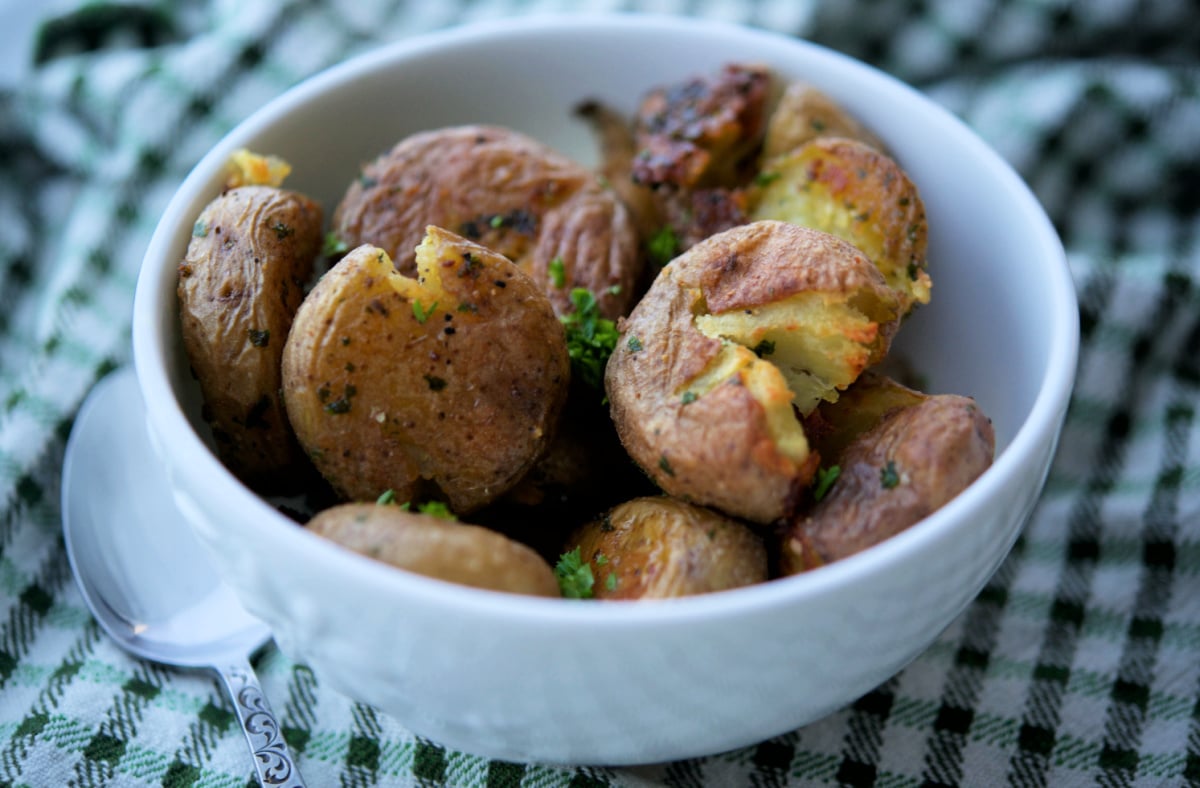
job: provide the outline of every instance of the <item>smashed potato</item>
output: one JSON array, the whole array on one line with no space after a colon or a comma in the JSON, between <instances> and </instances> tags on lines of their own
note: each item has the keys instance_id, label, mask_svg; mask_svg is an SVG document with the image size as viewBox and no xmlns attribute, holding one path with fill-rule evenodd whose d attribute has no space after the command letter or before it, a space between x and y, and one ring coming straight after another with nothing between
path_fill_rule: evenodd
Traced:
<instances>
[{"instance_id":1,"label":"smashed potato","mask_svg":"<svg viewBox=\"0 0 1200 788\"><path fill-rule=\"evenodd\" d=\"M560 596L558 583L549 564L533 550L487 528L447 520L432 515L408 511L396 505L379 505L371 503L348 503L329 508L317 514L307 525L308 530L351 550L403 570L459 584L490 590L548 597Z\"/></svg>"},{"instance_id":2,"label":"smashed potato","mask_svg":"<svg viewBox=\"0 0 1200 788\"><path fill-rule=\"evenodd\" d=\"M398 274L386 252L373 246L358 246L326 274L301 305L283 355L285 402L296 434L315 465L341 495L352 500L372 500L389 488L402 499L444 498L457 514L468 513L494 500L517 483L541 456L552 436L569 387L569 361L562 327L538 286L503 256L434 226L416 252L417 279Z\"/></svg>"},{"instance_id":3,"label":"smashed potato","mask_svg":"<svg viewBox=\"0 0 1200 788\"><path fill-rule=\"evenodd\" d=\"M848 139L818 138L787 154L764 163L762 186L755 194L751 218L782 220L831 233L855 245L880 269L888 283L902 298L904 311L930 300L931 280L926 270L927 225L924 205L914 184L892 158L863 143Z\"/></svg>"},{"instance_id":4,"label":"smashed potato","mask_svg":"<svg viewBox=\"0 0 1200 788\"><path fill-rule=\"evenodd\" d=\"M956 395L930 395L915 405L891 410L875 426L853 439L840 456L832 458L840 471L829 492L809 511L797 516L788 526L780 548L780 567L783 574L793 574L824 565L858 552L900 532L937 510L973 482L992 462L995 440L992 425L972 399Z\"/></svg>"},{"instance_id":5,"label":"smashed potato","mask_svg":"<svg viewBox=\"0 0 1200 788\"><path fill-rule=\"evenodd\" d=\"M658 599L707 593L764 582L768 576L767 553L761 538L742 523L704 508L664 496L638 498L621 504L576 531L568 541L568 549L579 548L581 560L589 564L594 578L593 597L599 599Z\"/></svg>"},{"instance_id":6,"label":"smashed potato","mask_svg":"<svg viewBox=\"0 0 1200 788\"><path fill-rule=\"evenodd\" d=\"M427 225L436 225L484 245L512 260L539 285L559 314L571 312L570 290L584 287L597 296L601 313L610 319L627 313L636 295L641 269L637 232L625 206L590 170L516 131L490 126L462 126L419 133L405 139L364 168L360 177L351 184L334 214L334 233L351 248L366 243L383 248L407 276L416 269L412 251L420 242Z\"/></svg>"},{"instance_id":7,"label":"smashed potato","mask_svg":"<svg viewBox=\"0 0 1200 788\"><path fill-rule=\"evenodd\" d=\"M793 409L806 413L853 382L864 369L884 358L899 320L899 301L873 265L856 249L833 236L782 222L760 222L723 232L695 246L663 270L628 319L622 321L620 338L606 370L606 388L616 429L628 453L666 493L763 524L792 512L818 464Z\"/></svg>"},{"instance_id":8,"label":"smashed potato","mask_svg":"<svg viewBox=\"0 0 1200 788\"><path fill-rule=\"evenodd\" d=\"M304 462L291 433L280 396L283 347L321 245L322 209L315 201L298 193L260 184L227 190L207 205L196 220L184 261L179 264L177 292L184 347L205 401L203 414L212 429L218 455L231 471L248 485L277 492L299 481L294 472Z\"/></svg>"},{"instance_id":9,"label":"smashed potato","mask_svg":"<svg viewBox=\"0 0 1200 788\"><path fill-rule=\"evenodd\" d=\"M830 97L807 82L796 81L788 84L769 116L760 156L761 162L768 162L777 157L791 152L818 137L838 137L856 139L879 151L885 150L883 143Z\"/></svg>"}]
</instances>

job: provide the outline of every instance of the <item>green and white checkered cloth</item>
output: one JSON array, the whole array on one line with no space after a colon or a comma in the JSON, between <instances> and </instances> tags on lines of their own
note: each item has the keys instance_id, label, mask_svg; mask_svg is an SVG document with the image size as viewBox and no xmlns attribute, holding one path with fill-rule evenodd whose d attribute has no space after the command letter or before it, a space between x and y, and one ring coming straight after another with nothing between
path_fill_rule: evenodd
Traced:
<instances>
[{"instance_id":1,"label":"green and white checkered cloth","mask_svg":"<svg viewBox=\"0 0 1200 788\"><path fill-rule=\"evenodd\" d=\"M636 9L724 18L809 38L874 63L949 106L1014 164L1045 204L1064 241L1081 300L1082 345L1077 388L1046 493L1014 551L975 602L910 668L823 721L749 748L707 758L632 769L570 768L491 762L416 737L387 717L321 686L309 670L270 649L256 666L310 786L463 786L1138 785L1200 784L1200 117L1200 8L1186 0L758 0L590 0L329 1L186 0L177 2L24 3L46 16L34 39L3 42L33 60L19 79L0 86L0 786L193 786L238 788L253 784L250 760L228 702L208 677L166 670L126 657L94 625L72 580L60 537L59 473L66 435L81 399L98 376L128 360L130 307L136 274L154 223L185 173L220 135L273 96L322 67L388 41L468 21L552 10ZM0 38L13 37L18 6L0 9Z\"/></svg>"}]
</instances>

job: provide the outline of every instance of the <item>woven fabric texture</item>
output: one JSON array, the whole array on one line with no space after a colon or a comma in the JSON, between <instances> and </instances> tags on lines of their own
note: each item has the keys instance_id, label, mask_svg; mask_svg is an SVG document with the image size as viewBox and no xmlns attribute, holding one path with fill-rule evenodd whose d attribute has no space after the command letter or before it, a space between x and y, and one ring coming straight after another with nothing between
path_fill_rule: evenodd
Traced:
<instances>
[{"instance_id":1,"label":"woven fabric texture","mask_svg":"<svg viewBox=\"0 0 1200 788\"><path fill-rule=\"evenodd\" d=\"M48 4L28 46L31 61L20 78L0 84L0 786L235 788L254 785L249 757L228 702L208 676L174 672L126 657L94 624L72 580L60 536L59 487L64 443L80 401L98 377L128 361L130 308L139 263L156 220L187 171L226 130L299 80L332 63L387 42L465 22L546 11L639 10L720 18L808 38L869 62L917 87L957 114L1012 163L1041 199L1064 241L1080 299L1082 342L1076 390L1045 494L1011 555L975 601L918 661L872 692L820 722L748 748L706 758L632 769L566 768L487 761L416 737L383 714L322 687L311 672L270 648L255 666L311 786L763 786L880 785L1140 786L1200 784L1200 212L1200 9L1186 0L658 0L654 2L540 0L383 0L87 2Z\"/></svg>"}]
</instances>

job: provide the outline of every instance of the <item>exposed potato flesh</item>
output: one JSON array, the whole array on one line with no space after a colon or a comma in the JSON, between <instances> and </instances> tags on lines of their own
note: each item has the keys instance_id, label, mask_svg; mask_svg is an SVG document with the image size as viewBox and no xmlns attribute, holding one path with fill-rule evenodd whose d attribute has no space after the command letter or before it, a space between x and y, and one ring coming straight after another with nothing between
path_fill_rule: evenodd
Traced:
<instances>
[{"instance_id":1,"label":"exposed potato flesh","mask_svg":"<svg viewBox=\"0 0 1200 788\"><path fill-rule=\"evenodd\" d=\"M809 570L852 555L900 532L929 515L956 496L990 466L994 452L994 432L989 421L972 399L956 395L932 395L916 404L888 412L878 424L853 439L836 461L840 472L830 491L810 511L797 515L782 539L780 565L786 575Z\"/></svg>"},{"instance_id":2,"label":"exposed potato flesh","mask_svg":"<svg viewBox=\"0 0 1200 788\"><path fill-rule=\"evenodd\" d=\"M930 299L932 283L926 268L927 224L924 206L917 189L894 160L860 141L820 137L785 155L763 163L764 184L752 198L751 218L782 220L831 233L859 248L880 269L889 285L901 295L905 311Z\"/></svg>"},{"instance_id":3,"label":"exposed potato flesh","mask_svg":"<svg viewBox=\"0 0 1200 788\"><path fill-rule=\"evenodd\" d=\"M568 540L567 549L579 548L582 560L590 564L594 579L593 594L596 599L657 599L687 596L741 587L765 581L768 574L766 550L760 537L742 523L704 508L662 496L639 498L616 506L604 515L582 527Z\"/></svg>"},{"instance_id":4,"label":"exposed potato flesh","mask_svg":"<svg viewBox=\"0 0 1200 788\"><path fill-rule=\"evenodd\" d=\"M322 211L319 205L304 195L267 186L247 186L225 192L209 203L197 218L184 260L179 264L177 292L183 343L204 399L203 414L213 430L218 456L245 483L269 491L280 491L299 480L293 475L304 459L293 439L279 393L281 384L280 367L284 344L321 244Z\"/></svg>"},{"instance_id":5,"label":"exposed potato flesh","mask_svg":"<svg viewBox=\"0 0 1200 788\"><path fill-rule=\"evenodd\" d=\"M326 509L312 518L307 525L308 530L356 552L403 570L463 585L490 590L547 597L559 597L559 587L551 567L535 551L490 529L441 519L430 515L407 511L398 506L367 503L348 503Z\"/></svg>"},{"instance_id":6,"label":"exposed potato flesh","mask_svg":"<svg viewBox=\"0 0 1200 788\"><path fill-rule=\"evenodd\" d=\"M593 172L535 140L511 130L490 126L460 126L419 133L408 137L364 167L361 176L351 184L334 214L334 233L351 247L366 243L384 248L406 276L416 271L413 250L420 242L427 225L437 225L505 255L536 281L558 313L571 312L570 289L587 288L597 297L602 315L612 318L625 314L636 296L641 270L638 235L627 209Z\"/></svg>"},{"instance_id":7,"label":"exposed potato flesh","mask_svg":"<svg viewBox=\"0 0 1200 788\"><path fill-rule=\"evenodd\" d=\"M260 185L280 187L293 168L288 162L277 156L257 154L246 149L238 149L232 155L227 167L226 188L230 189L250 185Z\"/></svg>"},{"instance_id":8,"label":"exposed potato flesh","mask_svg":"<svg viewBox=\"0 0 1200 788\"><path fill-rule=\"evenodd\" d=\"M899 320L899 300L861 252L833 236L782 222L758 222L721 233L695 246L663 270L628 319L621 323L621 337L607 367L606 383L613 419L626 450L664 492L754 521L769 522L792 511L819 462L810 450L793 408L796 396L773 359L777 355L814 379L829 360L819 353L806 361L802 344L803 325L789 322L795 310L775 306L812 297L813 315L825 315L832 326L848 305L874 325L856 321L841 333L866 340L854 347L853 360L834 365L842 371L883 358ZM846 380L821 381L821 390L832 396ZM766 353L761 340L776 336L774 353Z\"/></svg>"},{"instance_id":9,"label":"exposed potato flesh","mask_svg":"<svg viewBox=\"0 0 1200 788\"><path fill-rule=\"evenodd\" d=\"M547 300L535 283L504 257L442 229L432 227L416 254L418 278L398 274L384 250L369 246L357 247L326 273L299 310L283 358L286 406L297 435L318 469L345 498L370 501L390 488L403 500L443 497L459 515L482 507L512 487L539 458L550 440L569 386L569 366L564 333Z\"/></svg>"},{"instance_id":10,"label":"exposed potato flesh","mask_svg":"<svg viewBox=\"0 0 1200 788\"><path fill-rule=\"evenodd\" d=\"M882 142L828 95L805 81L793 81L787 85L769 116L760 159L767 162L777 157L791 152L817 137L839 137L856 139L880 151L885 150Z\"/></svg>"}]
</instances>

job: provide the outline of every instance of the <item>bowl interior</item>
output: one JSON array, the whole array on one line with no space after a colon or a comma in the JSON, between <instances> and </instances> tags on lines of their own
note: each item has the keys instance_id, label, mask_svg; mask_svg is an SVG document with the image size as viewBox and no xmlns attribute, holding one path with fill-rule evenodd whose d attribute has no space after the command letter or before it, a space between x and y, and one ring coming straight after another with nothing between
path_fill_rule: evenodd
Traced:
<instances>
[{"instance_id":1,"label":"bowl interior","mask_svg":"<svg viewBox=\"0 0 1200 788\"><path fill-rule=\"evenodd\" d=\"M588 164L597 160L591 129L572 112L581 101L592 98L629 113L646 89L738 61L766 62L782 79L804 79L829 93L881 137L921 191L928 212L933 301L907 320L894 348L923 377L927 390L973 395L995 424L998 447L997 465L980 482L1019 462L1021 434L1056 430L1073 377L1075 303L1060 244L1043 212L1018 177L956 119L892 78L825 49L780 36L692 20L609 16L524 20L450 31L374 51L299 85L239 125L198 164L167 209L149 249L139 283L134 322L135 357L156 430L170 432L167 442L205 440L198 393L182 351L175 312L175 267L184 254L195 216L220 189L224 161L239 146L280 155L294 166L287 185L319 200L330 214L361 165L411 132L460 123L494 123L520 130ZM224 493L252 497L228 475L217 471Z\"/></svg>"}]
</instances>

